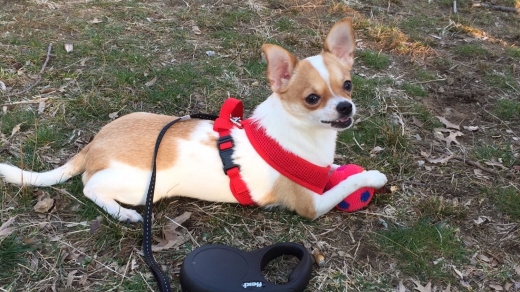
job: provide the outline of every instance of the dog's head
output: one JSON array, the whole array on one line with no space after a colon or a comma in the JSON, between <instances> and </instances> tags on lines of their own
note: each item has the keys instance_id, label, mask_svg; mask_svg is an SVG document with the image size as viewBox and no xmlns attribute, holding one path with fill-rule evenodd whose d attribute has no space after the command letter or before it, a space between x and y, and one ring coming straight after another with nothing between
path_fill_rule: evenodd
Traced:
<instances>
[{"instance_id":1,"label":"dog's head","mask_svg":"<svg viewBox=\"0 0 520 292\"><path fill-rule=\"evenodd\" d=\"M265 44L262 49L267 61L267 75L272 90L281 101L285 109L289 114L308 125L339 130L345 129L351 126L353 122L352 118L357 109L351 99L352 84L350 73L354 60L355 42L351 18L345 18L335 24L328 33L321 54L301 60L277 45Z\"/></svg>"}]
</instances>

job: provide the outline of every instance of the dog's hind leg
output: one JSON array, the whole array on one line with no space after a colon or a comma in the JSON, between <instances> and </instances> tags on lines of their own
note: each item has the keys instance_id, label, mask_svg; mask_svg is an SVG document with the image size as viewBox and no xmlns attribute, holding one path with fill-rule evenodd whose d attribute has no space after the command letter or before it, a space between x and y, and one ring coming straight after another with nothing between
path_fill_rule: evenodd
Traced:
<instances>
[{"instance_id":1,"label":"dog's hind leg","mask_svg":"<svg viewBox=\"0 0 520 292\"><path fill-rule=\"evenodd\" d=\"M113 199L97 192L94 188L85 187L83 191L86 197L87 197L95 203L101 208L112 216L120 221L125 222L135 222L142 221L142 216L134 210L125 208Z\"/></svg>"}]
</instances>

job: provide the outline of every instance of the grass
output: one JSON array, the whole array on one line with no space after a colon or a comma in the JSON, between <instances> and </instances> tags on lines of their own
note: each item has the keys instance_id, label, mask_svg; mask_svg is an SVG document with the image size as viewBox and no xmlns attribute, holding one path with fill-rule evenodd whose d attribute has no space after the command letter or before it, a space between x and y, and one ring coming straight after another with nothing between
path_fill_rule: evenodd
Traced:
<instances>
[{"instance_id":1,"label":"grass","mask_svg":"<svg viewBox=\"0 0 520 292\"><path fill-rule=\"evenodd\" d=\"M509 217L510 220L515 221L520 220L520 193L519 189L511 186L507 187L499 186L496 188L484 190L484 193L489 194L490 203L495 206L498 211L504 215Z\"/></svg>"},{"instance_id":2,"label":"grass","mask_svg":"<svg viewBox=\"0 0 520 292\"><path fill-rule=\"evenodd\" d=\"M20 264L25 264L26 261L25 254L35 249L29 245L23 243L20 238L15 235L16 234L12 234L7 237L0 239L0 282L8 283L12 283L13 278L16 273L17 267Z\"/></svg>"},{"instance_id":3,"label":"grass","mask_svg":"<svg viewBox=\"0 0 520 292\"><path fill-rule=\"evenodd\" d=\"M327 264L315 268L307 291L394 291L402 279L407 290L413 290L412 280L430 281L440 292L451 282L452 291L467 290L449 268L479 270L464 278L476 292L480 283L516 281L511 263L519 262L517 233L506 236L495 229L518 221L518 184L508 178L485 173L485 178L474 176L473 167L453 158L445 165L429 163L425 156L449 152L482 163L495 159L510 168L518 164L518 147L509 130L519 128L517 91L520 75L511 62L520 59L518 49L500 41L515 39L520 21L509 14L471 8L469 1L459 1L460 14L452 14L452 0L435 4L408 0L384 1L380 0L312 3L279 0L235 2L227 0L211 3L172 1L79 1L33 1L22 5L8 0L0 12L0 22L5 28L0 35L0 80L6 84L7 92L0 91L2 110L0 114L0 160L38 170L48 170L77 153L110 118L109 114L117 112L119 116L139 110L178 116L194 112L217 113L223 100L229 95L240 98L249 112L271 93L259 49L264 42L279 44L301 58L320 53L328 27L346 15L353 16L359 48L352 75L354 88L352 96L358 110L355 126L339 134L335 164L353 163L385 172L394 191L391 195L376 197L365 211L348 214L334 210L312 222L286 210L252 208L180 198L155 203L153 233L158 238L170 219L189 211L193 215L183 225L193 238L178 248L153 254L167 268L174 290L178 289L178 268L188 253L200 244L224 243L248 251L285 240L322 250ZM0 183L0 208L3 218L18 215L19 231L1 242L0 252L23 246L24 240L36 238L41 244L31 245L34 251L19 249L1 263L16 260L5 270L9 277L0 279L0 287L7 290L44 291L58 289L101 291L111 290L142 291L156 286L143 260L136 252L141 246L141 225L117 223L94 203L83 196L80 176L52 188L22 188ZM432 129L445 127L435 116L444 116L454 123L480 125L479 132L464 131L460 146L447 149L433 137ZM54 44L51 59L40 83L27 94L5 98L5 94L28 87L40 70L50 41ZM38 215L32 209L41 190L57 200L54 212ZM480 250L499 255L503 260L495 266L481 262L475 267L468 259ZM273 263L269 272L276 281L285 281L290 267L282 261ZM479 96L477 104L462 104L454 95L463 90ZM492 218L489 225L468 229L480 215ZM52 96L42 114L33 99ZM39 260L37 273L26 269L33 257ZM74 51L66 53L64 42L74 43ZM75 271L72 286L67 288L68 274ZM49 95L39 92L44 88L60 89ZM100 228L90 232L90 227L100 218ZM470 37L481 38L465 44L459 40ZM442 81L449 76L456 80L452 85ZM420 126L413 125L412 116L424 123ZM385 149L376 153L370 152L376 145ZM501 238L500 246L487 238ZM459 238L474 245L463 246ZM215 51L215 56L209 57L205 51ZM421 168L417 160L426 161ZM478 192L484 200L474 198ZM428 8L429 17L422 16ZM433 264L441 256L444 260Z\"/></svg>"},{"instance_id":4,"label":"grass","mask_svg":"<svg viewBox=\"0 0 520 292\"><path fill-rule=\"evenodd\" d=\"M375 52L363 50L358 53L358 56L362 63L362 64L374 69L379 70L381 70L387 68L390 64L391 63L389 57L383 54Z\"/></svg>"},{"instance_id":5,"label":"grass","mask_svg":"<svg viewBox=\"0 0 520 292\"><path fill-rule=\"evenodd\" d=\"M405 275L413 275L424 281L427 280L441 280L445 281L451 273L449 265L452 264L458 265L464 263L466 260L465 256L468 252L456 237L454 228L441 224L433 224L424 218L408 227L394 226L385 231L378 232L375 237L381 248L392 257L397 258L397 268L401 270ZM431 263L441 258L444 259L437 265Z\"/></svg>"},{"instance_id":6,"label":"grass","mask_svg":"<svg viewBox=\"0 0 520 292\"><path fill-rule=\"evenodd\" d=\"M511 100L505 99L501 99L503 100L499 100L495 103L494 114L501 119L504 120L508 121L515 118L518 118L518 114L520 111L520 101Z\"/></svg>"}]
</instances>

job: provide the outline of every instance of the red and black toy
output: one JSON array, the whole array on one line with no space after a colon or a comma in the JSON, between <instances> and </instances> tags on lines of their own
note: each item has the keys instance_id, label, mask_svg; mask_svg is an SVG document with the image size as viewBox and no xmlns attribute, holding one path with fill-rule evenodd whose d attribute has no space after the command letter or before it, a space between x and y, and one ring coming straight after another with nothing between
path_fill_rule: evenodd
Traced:
<instances>
[{"instance_id":1,"label":"red and black toy","mask_svg":"<svg viewBox=\"0 0 520 292\"><path fill-rule=\"evenodd\" d=\"M357 190L349 195L341 202L335 207L341 211L348 212L353 212L358 211L364 208L369 204L373 197L375 189L366 187ZM358 165L354 164L349 164L338 167L330 176L325 188L325 192L338 184L352 175L363 172L364 168Z\"/></svg>"}]
</instances>

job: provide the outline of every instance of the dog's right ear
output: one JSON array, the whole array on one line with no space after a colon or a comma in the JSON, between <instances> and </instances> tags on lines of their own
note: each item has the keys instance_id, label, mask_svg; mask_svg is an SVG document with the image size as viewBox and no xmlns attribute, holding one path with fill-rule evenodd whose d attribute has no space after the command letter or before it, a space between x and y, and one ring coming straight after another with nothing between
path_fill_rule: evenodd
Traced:
<instances>
[{"instance_id":1,"label":"dog's right ear","mask_svg":"<svg viewBox=\"0 0 520 292\"><path fill-rule=\"evenodd\" d=\"M262 47L262 51L266 59L267 63L267 77L271 85L272 91L277 93L282 92L288 83L291 77L298 62L297 58L289 52L279 46L271 44L264 44Z\"/></svg>"}]
</instances>

